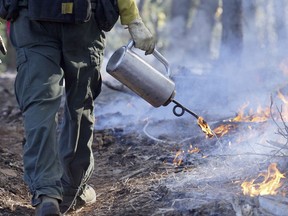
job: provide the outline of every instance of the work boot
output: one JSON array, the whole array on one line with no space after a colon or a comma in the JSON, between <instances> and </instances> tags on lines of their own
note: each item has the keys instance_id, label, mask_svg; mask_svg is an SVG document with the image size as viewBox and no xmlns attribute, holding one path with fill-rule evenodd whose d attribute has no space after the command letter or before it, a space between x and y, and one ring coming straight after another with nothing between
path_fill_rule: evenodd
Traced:
<instances>
[{"instance_id":1,"label":"work boot","mask_svg":"<svg viewBox=\"0 0 288 216\"><path fill-rule=\"evenodd\" d=\"M36 206L35 216L59 216L61 215L59 207L59 204L57 199L46 196L42 196L41 199L41 203Z\"/></svg>"},{"instance_id":2,"label":"work boot","mask_svg":"<svg viewBox=\"0 0 288 216\"><path fill-rule=\"evenodd\" d=\"M63 201L64 202L60 203L60 209L62 213L65 213L73 211L80 211L83 207L88 206L96 202L96 193L94 189L90 186L86 184L84 187L83 191L76 198L73 204L72 203L74 199L74 197L63 197Z\"/></svg>"}]
</instances>

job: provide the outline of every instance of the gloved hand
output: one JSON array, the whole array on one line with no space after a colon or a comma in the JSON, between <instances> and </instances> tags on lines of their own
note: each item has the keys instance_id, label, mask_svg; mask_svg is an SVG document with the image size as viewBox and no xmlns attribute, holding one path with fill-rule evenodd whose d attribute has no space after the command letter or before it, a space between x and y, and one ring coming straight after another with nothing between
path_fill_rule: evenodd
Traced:
<instances>
[{"instance_id":1,"label":"gloved hand","mask_svg":"<svg viewBox=\"0 0 288 216\"><path fill-rule=\"evenodd\" d=\"M128 29L131 36L135 44L135 47L140 49L146 51L145 54L146 55L153 53L155 46L155 40L153 36L149 30L145 25L142 20L143 19L138 18L128 24Z\"/></svg>"},{"instance_id":2,"label":"gloved hand","mask_svg":"<svg viewBox=\"0 0 288 216\"><path fill-rule=\"evenodd\" d=\"M0 17L6 20L11 21L15 20L18 16L19 13L18 0L0 0Z\"/></svg>"}]
</instances>

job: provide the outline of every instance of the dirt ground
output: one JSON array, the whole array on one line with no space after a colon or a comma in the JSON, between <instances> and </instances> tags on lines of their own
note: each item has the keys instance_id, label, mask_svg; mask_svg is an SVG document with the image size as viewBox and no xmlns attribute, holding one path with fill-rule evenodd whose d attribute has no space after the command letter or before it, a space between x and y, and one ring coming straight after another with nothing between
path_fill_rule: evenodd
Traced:
<instances>
[{"instance_id":1,"label":"dirt ground","mask_svg":"<svg viewBox=\"0 0 288 216\"><path fill-rule=\"evenodd\" d=\"M118 126L106 127L95 130L93 146L95 159L95 171L89 183L94 187L97 193L97 201L94 205L69 215L104 215L144 215L166 216L183 215L217 215L222 216L245 215L273 215L263 213L259 201L254 198L247 198L242 195L240 184L248 175L255 176L271 161L256 163L254 158L244 158L243 149L238 146L233 152L225 151L225 155L212 156L211 152L224 147L219 144L216 139L207 140L195 125L193 129L197 135L192 136L184 133L192 121L172 120L177 126L177 131L173 127L169 133L170 120L159 120L148 126L149 121L145 120ZM14 76L0 76L0 198L0 215L33 215L33 209L30 205L30 195L23 181L22 145L24 136L21 114L16 103L13 90ZM111 114L99 114L96 118L96 122L101 122L103 118L129 118L118 112ZM168 133L172 136L149 136L156 130L160 130L158 126L166 124ZM182 152L191 150L193 154L182 155L175 162L175 155L179 150ZM232 128L230 135L237 138L237 124L228 127ZM256 125L252 124L248 128L246 124L240 129L242 135ZM245 136L245 139L254 139L260 135L254 133L254 135ZM224 142L225 148L231 149L231 141ZM239 159L242 163L241 167L237 166ZM112 90L104 89L110 95ZM233 157L233 160L225 161L229 157ZM265 126L256 126L257 129ZM244 167L249 168L249 173ZM283 189L287 191L287 185Z\"/></svg>"},{"instance_id":2,"label":"dirt ground","mask_svg":"<svg viewBox=\"0 0 288 216\"><path fill-rule=\"evenodd\" d=\"M95 130L93 149L95 150L95 171L89 183L97 190L97 200L96 204L71 214L72 215L151 215L157 208L161 207L161 200L168 194L168 189L158 184L170 172L174 173L174 168L172 164L173 158L169 151L175 153L175 149L168 149L153 140L142 134L128 131L129 125L123 127ZM28 190L22 179L23 175L22 149L24 133L21 114L17 106L13 89L14 75L9 74L1 76L0 81L0 90L1 94L0 101L1 112L0 131L0 205L0 215L33 215L34 210L30 205L30 195ZM131 127L142 128L146 125L144 121L141 125L130 125ZM169 159L171 163L167 166L162 162ZM163 157L166 153L167 158ZM184 168L179 167L180 171ZM117 113L114 115L121 115Z\"/></svg>"}]
</instances>

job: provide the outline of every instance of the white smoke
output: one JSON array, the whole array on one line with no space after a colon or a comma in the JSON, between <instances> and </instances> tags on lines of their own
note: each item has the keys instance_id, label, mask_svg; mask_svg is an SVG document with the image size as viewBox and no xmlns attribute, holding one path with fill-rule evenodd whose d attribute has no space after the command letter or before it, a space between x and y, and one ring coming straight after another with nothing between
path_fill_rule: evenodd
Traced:
<instances>
[{"instance_id":1,"label":"white smoke","mask_svg":"<svg viewBox=\"0 0 288 216\"><path fill-rule=\"evenodd\" d=\"M278 127L271 119L264 123L234 123L238 127L216 142L215 138L207 141L192 116L186 113L181 117L174 116L172 111L175 104L171 103L165 107L155 108L134 93L126 89L103 70L104 81L112 84L122 91L116 91L105 87L96 102L95 112L97 121L96 129L119 127L126 128L140 133L139 128L149 122L146 131L152 138L168 140L183 146L192 144L198 146L202 154L191 156L191 163L195 162L195 166L187 172L179 173L167 177L165 181L166 185L172 193L184 195L183 199L173 200L171 208L191 210L218 199L232 201L232 197L241 193L240 183L248 176L257 176L270 162L281 162L280 156L288 152L280 148L288 141L282 136L277 133ZM257 107L268 108L273 100L273 110L277 107L281 108L283 102L277 98L277 92L280 88L282 92L287 95L287 74L283 73L283 69L287 69L287 51L288 39L283 35L287 29L288 18L281 26L281 32L276 38L278 14L276 11L284 7L276 7L276 4L288 6L284 0L269 1L268 5L265 1L257 7L255 17L250 17L248 4L251 0L243 0L243 52L241 58L236 64L234 56L228 56L220 62L215 59L215 52L212 48L212 58L198 58L204 54L193 52L195 38L188 34L184 37L179 39L177 32L181 32L178 27L183 26L181 21L174 20L167 25L167 32L162 33L172 42L178 37L179 42L171 50L160 50L170 64L172 72L172 78L176 85L176 100L205 119L212 129L222 124L229 124L229 121L221 121L233 118L244 104L249 104L246 112L256 112ZM212 43L217 49L221 36L217 32L221 29L218 22L216 30L217 36ZM152 59L151 64L163 71L162 65ZM283 124L279 120L277 123L283 128ZM172 30L176 30L171 34L167 34ZM274 3L273 10L270 2ZM105 63L101 69L105 70ZM276 113L278 120L280 113ZM201 25L205 25L204 19ZM283 163L287 163L284 158Z\"/></svg>"},{"instance_id":2,"label":"white smoke","mask_svg":"<svg viewBox=\"0 0 288 216\"><path fill-rule=\"evenodd\" d=\"M204 118L208 121L216 121L225 118L233 117L239 110L243 104L248 103L250 108L255 110L260 105L264 107L270 105L270 97L275 95L278 89L286 84L285 77L279 67L279 66L285 55L287 42L286 38L275 38L275 33L278 29L276 24L277 12L273 5L262 4L258 5L253 22L250 19L250 13L248 13L248 1L243 1L243 52L241 60L235 65L233 56L227 56L224 61L219 62L212 58L199 58L198 55L203 57L198 48L196 54L193 50L194 43L201 43L201 35L196 38L197 32L190 32L183 37L179 38L181 31L176 29L180 26L183 26L183 20L179 19L173 20L167 24L162 33L170 43L175 43L174 48L167 50L160 50L167 59L170 64L172 72L172 78L176 85L176 94L175 99ZM125 92L109 90L112 94L114 98L109 99L104 103L106 87L96 102L96 108L95 112L96 116L103 115L103 121L97 125L101 128L114 127L128 123L134 123L147 118L166 119L178 119L172 114L173 104L171 103L166 107L154 108L141 98L133 93L125 90ZM112 83L123 90L121 84L105 72L106 65L108 58L102 66L104 82L108 82ZM211 46L220 43L221 35L219 23L215 22L214 41ZM148 57L149 61L162 72L163 66L152 57ZM192 118L187 113L182 118ZM106 122L104 116L111 116ZM201 25L205 25L206 20L204 18ZM116 117L112 114L116 112L120 114ZM273 1L275 5L281 1ZM126 44L123 42L119 47ZM284 26L287 27L287 20ZM200 33L205 35L205 31ZM121 120L121 115L124 120Z\"/></svg>"}]
</instances>

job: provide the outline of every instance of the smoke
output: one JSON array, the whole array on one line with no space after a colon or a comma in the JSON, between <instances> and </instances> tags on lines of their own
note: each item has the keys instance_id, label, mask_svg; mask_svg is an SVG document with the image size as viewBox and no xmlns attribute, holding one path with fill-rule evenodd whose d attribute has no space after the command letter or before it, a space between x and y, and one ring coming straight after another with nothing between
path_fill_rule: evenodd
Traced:
<instances>
[{"instance_id":1,"label":"smoke","mask_svg":"<svg viewBox=\"0 0 288 216\"><path fill-rule=\"evenodd\" d=\"M287 58L287 39L286 35L288 19L283 19L283 12L277 11L288 7L288 3L283 0L276 0L257 5L255 13L251 13L251 0L243 0L243 48L242 55L230 53L220 57L219 53L222 27L219 22L215 22L213 29L214 38L207 48L202 50L200 44L205 42L210 32L209 28L203 28L199 33L195 28L178 37L182 30L178 28L183 25L183 20L179 18L168 23L165 30L159 33L159 37L163 36L172 45L160 50L170 64L172 74L171 79L175 82L176 100L189 109L204 117L212 129L222 124L229 124L227 120L233 118L244 104L248 104L246 114L255 112L259 106L269 109L272 99L274 104L272 108L280 107L284 104L277 96L278 90L287 95L288 91L287 84L288 63ZM194 167L187 172L179 173L165 180L166 185L173 194L183 195L183 199L174 202L176 208L185 208L181 206L176 206L177 203L188 202L188 210L195 206L201 206L219 198L230 201L235 194L239 194L241 181L248 176L257 176L269 162L287 163L285 159L281 161L279 154L285 154L282 148L287 141L285 137L276 133L280 129L271 119L264 123L235 123L236 129L229 132L218 140L207 140L198 127L195 118L187 113L180 117L174 116L172 111L174 104L155 108L106 73L105 68L109 55L102 66L104 83L109 83L119 90L113 90L105 85L103 90L96 102L96 129L119 127L141 133L145 124L146 132L153 138L159 139L164 138L180 145L187 146L199 147L201 154L189 157ZM149 64L163 72L163 65L151 56L144 59L149 59ZM197 26L207 25L207 20L203 18ZM279 126L283 128L280 118ZM275 112L278 118L281 113ZM231 182L236 182L233 187ZM282 20L281 26L278 20Z\"/></svg>"},{"instance_id":2,"label":"smoke","mask_svg":"<svg viewBox=\"0 0 288 216\"><path fill-rule=\"evenodd\" d=\"M221 19L216 20L211 27L207 20L207 13L203 13L197 20L197 28L193 27L184 32L178 28L184 26L182 18L177 18L166 25L158 36L160 41L166 40L169 44L161 52L170 64L172 75L171 79L175 82L176 100L203 117L209 122L233 117L243 104L249 103L249 108L256 110L258 106L266 107L270 105L271 96L275 97L278 89L286 85L286 77L280 69L280 64L285 59L287 43L284 29L287 30L287 21L282 21L281 26L278 22L286 19L278 19L281 13L275 10L284 9L278 5L288 5L283 1L272 1L268 4L260 4L256 5L255 13L251 13L251 1L243 0L243 51L241 55L228 54L220 59L214 58L221 55L214 50L220 50L221 38ZM109 90L113 98L105 99L106 87L96 102L96 116L103 116L103 121L98 120L98 128L122 126L126 124L132 124L145 119L164 120L178 119L172 112L174 103L164 107L155 108L138 96L124 87L104 71L109 56L107 58L102 66L104 82L112 84L122 91ZM152 65L163 72L163 66L155 59L149 55L146 60ZM180 118L193 118L186 113ZM207 47L207 37L210 41ZM209 36L212 31L213 39ZM119 113L115 117L114 113Z\"/></svg>"}]
</instances>

